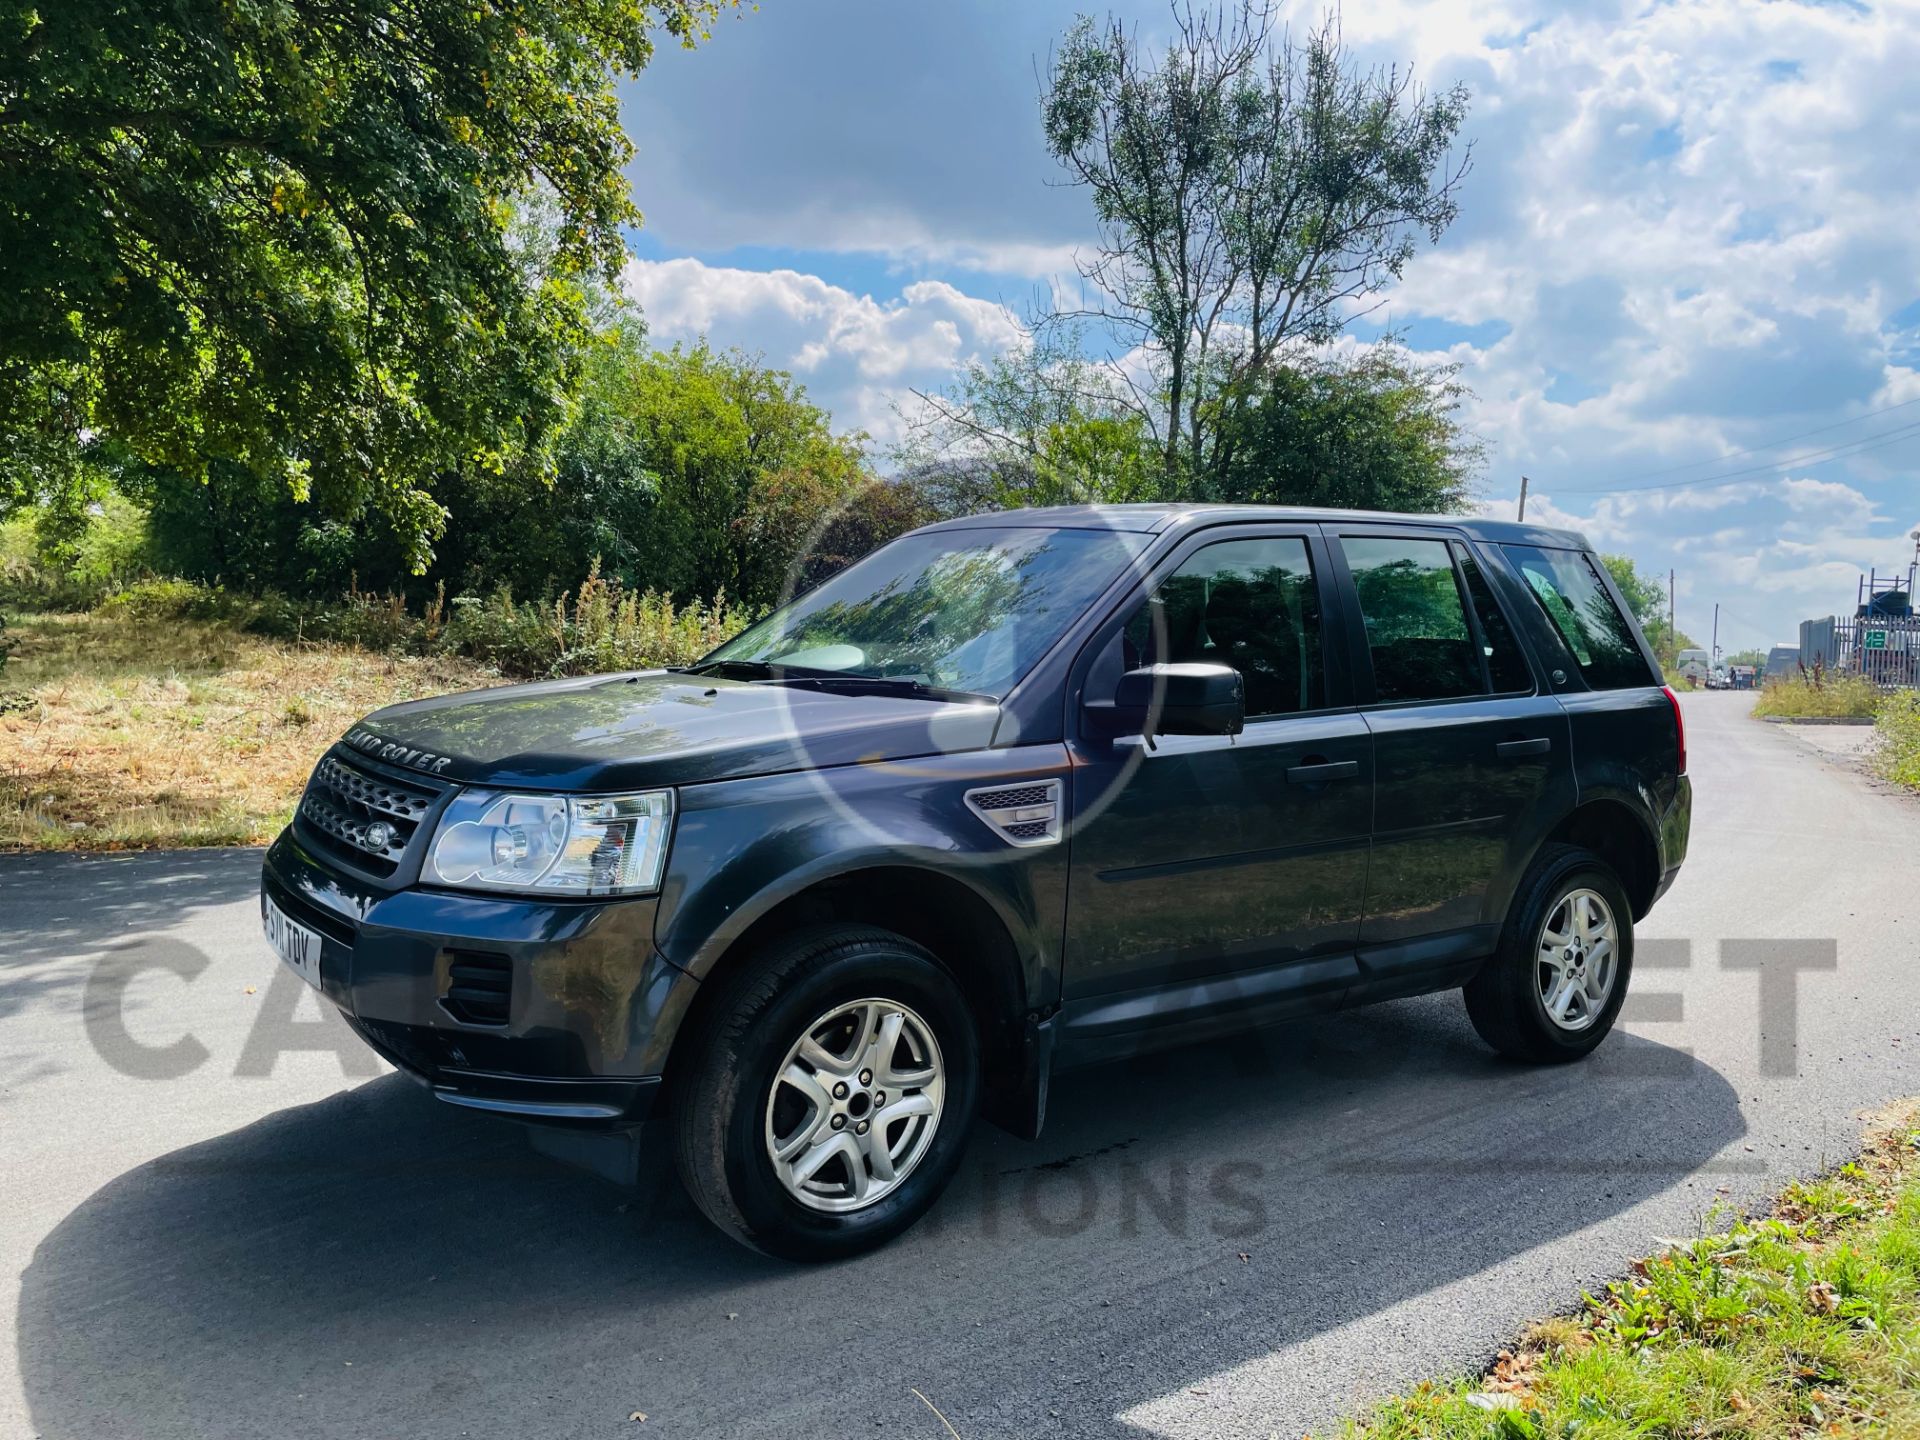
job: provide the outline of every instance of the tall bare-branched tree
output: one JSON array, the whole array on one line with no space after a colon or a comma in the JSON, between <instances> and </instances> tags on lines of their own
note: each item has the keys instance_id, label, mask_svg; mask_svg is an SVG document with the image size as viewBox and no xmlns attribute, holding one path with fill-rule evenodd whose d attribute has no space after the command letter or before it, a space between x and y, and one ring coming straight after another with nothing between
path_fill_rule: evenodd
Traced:
<instances>
[{"instance_id":1,"label":"tall bare-branched tree","mask_svg":"<svg viewBox=\"0 0 1920 1440\"><path fill-rule=\"evenodd\" d=\"M1080 258L1080 297L1036 317L1040 335L1065 330L1106 341L1095 361L1113 403L1136 414L1152 436L1169 489L1203 496L1231 462L1236 414L1258 398L1261 378L1298 348L1330 340L1453 221L1471 150L1457 138L1469 103L1464 86L1429 94L1403 68L1365 68L1347 51L1335 15L1300 39L1280 30L1268 0L1211 9L1176 0L1169 42L1157 49L1121 21L1081 19L1052 58L1043 93L1045 143L1072 183L1090 192L1100 241ZM1076 391L1090 389L1083 366L1071 376Z\"/></svg>"}]
</instances>

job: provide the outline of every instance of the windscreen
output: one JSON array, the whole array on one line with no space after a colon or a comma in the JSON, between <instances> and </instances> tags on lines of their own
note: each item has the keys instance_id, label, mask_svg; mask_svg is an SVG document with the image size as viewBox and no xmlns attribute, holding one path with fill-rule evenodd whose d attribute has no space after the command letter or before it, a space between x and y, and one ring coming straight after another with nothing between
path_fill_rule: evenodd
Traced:
<instances>
[{"instance_id":1,"label":"windscreen","mask_svg":"<svg viewBox=\"0 0 1920 1440\"><path fill-rule=\"evenodd\" d=\"M1149 536L1105 530L1010 527L939 530L903 537L868 556L714 651L707 661L751 661L852 675L908 678L944 688L1003 697L1065 630L1144 548Z\"/></svg>"}]
</instances>

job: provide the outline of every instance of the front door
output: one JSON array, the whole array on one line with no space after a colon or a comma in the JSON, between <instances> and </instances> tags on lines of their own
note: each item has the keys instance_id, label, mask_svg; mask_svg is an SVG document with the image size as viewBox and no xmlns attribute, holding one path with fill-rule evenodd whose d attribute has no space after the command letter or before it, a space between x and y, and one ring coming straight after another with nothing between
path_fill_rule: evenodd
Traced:
<instances>
[{"instance_id":1,"label":"front door","mask_svg":"<svg viewBox=\"0 0 1920 1440\"><path fill-rule=\"evenodd\" d=\"M1083 656L1076 689L1086 699L1109 699L1121 672L1154 661L1226 663L1241 671L1248 719L1242 735L1073 740L1071 867L1064 977L1065 998L1142 992L1332 955L1342 963L1318 967L1320 989L1343 989L1350 975L1364 892L1374 776L1367 726L1348 701L1344 651L1324 638L1337 632L1323 540L1314 526L1203 531L1170 557L1146 592L1121 608Z\"/></svg>"},{"instance_id":2,"label":"front door","mask_svg":"<svg viewBox=\"0 0 1920 1440\"><path fill-rule=\"evenodd\" d=\"M1411 970L1488 950L1516 877L1554 822L1573 807L1573 780L1567 718L1560 704L1539 682L1472 549L1457 535L1341 526L1330 547L1345 597L1361 617L1363 633L1354 660L1362 711L1373 736L1376 772L1376 815L1361 941L1363 964L1370 949L1396 949Z\"/></svg>"}]
</instances>

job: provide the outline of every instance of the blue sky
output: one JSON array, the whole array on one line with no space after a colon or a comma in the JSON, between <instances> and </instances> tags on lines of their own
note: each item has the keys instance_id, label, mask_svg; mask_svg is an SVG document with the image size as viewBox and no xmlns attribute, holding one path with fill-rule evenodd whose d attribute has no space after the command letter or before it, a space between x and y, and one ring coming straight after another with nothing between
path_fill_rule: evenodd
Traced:
<instances>
[{"instance_id":1,"label":"blue sky","mask_svg":"<svg viewBox=\"0 0 1920 1440\"><path fill-rule=\"evenodd\" d=\"M1468 420L1491 448L1481 505L1511 516L1521 473L1533 477L1529 515L1574 526L1654 572L1677 571L1680 626L1705 641L1716 601L1727 649L1792 638L1799 619L1850 609L1863 567L1905 565L1920 518L1920 110L1908 97L1920 68L1920 0L1889 4L1732 0L1655 4L1384 0L1345 8L1345 36L1365 59L1412 64L1427 85L1468 84L1475 159L1457 226L1410 267L1377 314L1424 354L1456 361L1475 394ZM1061 185L1039 141L1036 71L1077 8L1034 0L765 0L694 54L667 50L623 94L623 117L639 152L630 172L646 221L627 280L660 340L706 335L794 371L845 426L866 428L884 449L914 388L941 388L969 361L1021 341L1020 317L1092 237L1087 197ZM1150 35L1165 22L1163 3L1125 3Z\"/></svg>"}]
</instances>

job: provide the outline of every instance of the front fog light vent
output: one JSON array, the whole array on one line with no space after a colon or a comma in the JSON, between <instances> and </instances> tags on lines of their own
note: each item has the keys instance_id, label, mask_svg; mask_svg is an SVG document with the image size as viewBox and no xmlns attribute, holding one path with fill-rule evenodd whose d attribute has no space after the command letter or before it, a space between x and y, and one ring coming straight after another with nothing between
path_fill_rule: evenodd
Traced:
<instances>
[{"instance_id":1,"label":"front fog light vent","mask_svg":"<svg viewBox=\"0 0 1920 1440\"><path fill-rule=\"evenodd\" d=\"M1061 783L1058 779L1033 784L979 789L967 792L965 798L969 807L986 824L1010 844L1023 847L1055 843L1060 839Z\"/></svg>"},{"instance_id":2,"label":"front fog light vent","mask_svg":"<svg viewBox=\"0 0 1920 1440\"><path fill-rule=\"evenodd\" d=\"M504 1026L509 1022L512 984L511 961L505 956L475 952L450 952L441 1004L454 1019L468 1025Z\"/></svg>"}]
</instances>

